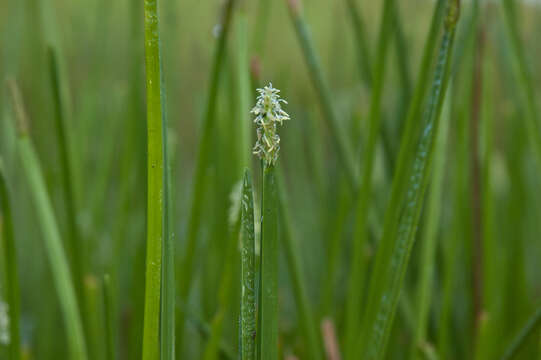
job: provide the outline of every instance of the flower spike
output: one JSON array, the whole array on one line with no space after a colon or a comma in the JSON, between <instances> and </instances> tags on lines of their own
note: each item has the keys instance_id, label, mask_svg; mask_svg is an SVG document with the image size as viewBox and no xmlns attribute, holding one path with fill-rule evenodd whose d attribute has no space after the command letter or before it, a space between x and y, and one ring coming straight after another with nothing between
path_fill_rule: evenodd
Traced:
<instances>
[{"instance_id":1,"label":"flower spike","mask_svg":"<svg viewBox=\"0 0 541 360\"><path fill-rule=\"evenodd\" d=\"M277 133L277 124L283 125L283 121L290 119L289 115L281 108L281 103L288 103L283 99L281 99L279 94L280 90L273 88L271 83L263 88L257 89L259 93L255 107L250 112L256 116L254 122L257 128L257 140L252 152L263 160L268 165L273 166L278 157L280 146L280 138Z\"/></svg>"}]
</instances>

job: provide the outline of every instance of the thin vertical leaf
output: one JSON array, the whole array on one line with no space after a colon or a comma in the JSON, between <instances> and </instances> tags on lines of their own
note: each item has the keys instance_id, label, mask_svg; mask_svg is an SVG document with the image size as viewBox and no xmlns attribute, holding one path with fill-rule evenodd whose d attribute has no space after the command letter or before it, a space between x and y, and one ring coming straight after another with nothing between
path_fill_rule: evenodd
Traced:
<instances>
[{"instance_id":1,"label":"thin vertical leaf","mask_svg":"<svg viewBox=\"0 0 541 360\"><path fill-rule=\"evenodd\" d=\"M72 360L84 360L88 359L80 313L66 255L62 246L62 241L52 206L43 177L41 167L28 133L28 126L22 99L16 83L12 80L9 85L18 127L18 150L22 166L25 173L29 188L44 238L45 247L51 268L67 331L68 342Z\"/></svg>"},{"instance_id":2,"label":"thin vertical leaf","mask_svg":"<svg viewBox=\"0 0 541 360\"><path fill-rule=\"evenodd\" d=\"M255 276L256 272L255 263L255 239L254 216L254 207L251 174L247 168L244 174L242 193L241 196L241 223L242 227L241 268L241 280L242 284L241 297L241 360L255 360L256 340L256 326L257 322L256 315L256 285Z\"/></svg>"},{"instance_id":3,"label":"thin vertical leaf","mask_svg":"<svg viewBox=\"0 0 541 360\"><path fill-rule=\"evenodd\" d=\"M520 98L525 109L525 118L528 136L530 143L534 150L537 164L541 171L541 134L539 124L539 113L536 102L536 97L533 79L527 64L524 48L520 38L518 25L517 23L514 5L514 0L503 0L502 4L504 9L508 35L511 47L511 52L513 59L513 71L521 92Z\"/></svg>"},{"instance_id":4,"label":"thin vertical leaf","mask_svg":"<svg viewBox=\"0 0 541 360\"><path fill-rule=\"evenodd\" d=\"M2 161L0 160L0 209L2 214L0 228L1 232L0 237L3 243L0 247L4 249L5 253L5 265L4 270L7 275L7 302L10 318L9 325L10 338L9 353L11 359L16 360L21 359L20 322L20 293L18 267L11 208L10 198Z\"/></svg>"},{"instance_id":5,"label":"thin vertical leaf","mask_svg":"<svg viewBox=\"0 0 541 360\"><path fill-rule=\"evenodd\" d=\"M303 273L301 261L297 247L295 243L298 238L294 233L294 229L285 190L285 185L282 172L281 167L277 174L278 180L278 198L280 214L280 221L283 233L282 239L286 258L292 282L294 296L303 334L306 340L307 348L307 358L317 360L323 359L323 355L318 336L317 328L313 312L308 299L308 294L305 287L306 279Z\"/></svg>"},{"instance_id":6,"label":"thin vertical leaf","mask_svg":"<svg viewBox=\"0 0 541 360\"><path fill-rule=\"evenodd\" d=\"M110 274L105 274L103 280L103 300L104 308L105 330L105 344L106 350L105 352L106 360L116 360L116 349L115 326L114 326L116 318L113 295L111 285L112 287Z\"/></svg>"},{"instance_id":7,"label":"thin vertical leaf","mask_svg":"<svg viewBox=\"0 0 541 360\"><path fill-rule=\"evenodd\" d=\"M49 68L51 80L54 107L55 121L60 157L60 161L62 172L62 187L64 191L65 208L68 221L68 245L72 260L70 264L74 279L77 296L82 307L84 307L84 269L83 256L84 250L81 236L78 227L76 218L78 211L76 203L76 199L74 181L74 170L71 150L69 146L69 134L64 111L65 105L62 101L62 96L60 86L60 74L55 50L49 46L48 51Z\"/></svg>"},{"instance_id":8,"label":"thin vertical leaf","mask_svg":"<svg viewBox=\"0 0 541 360\"><path fill-rule=\"evenodd\" d=\"M362 294L365 263L363 253L367 237L367 218L372 192L372 180L373 166L378 136L380 132L381 112L381 99L383 91L385 68L388 46L392 33L393 26L392 22L395 4L394 0L385 0L383 4L383 15L380 26L375 65L373 76L372 96L370 107L368 137L367 143L363 150L362 163L362 174L361 187L356 201L355 218L355 225L353 237L353 252L351 256L351 267L348 285L348 295L346 303L345 358L354 358L356 339L358 334Z\"/></svg>"},{"instance_id":9,"label":"thin vertical leaf","mask_svg":"<svg viewBox=\"0 0 541 360\"><path fill-rule=\"evenodd\" d=\"M322 69L309 33L308 27L301 13L300 4L300 0L286 0L288 4L290 16L296 31L298 40L303 52L313 85L319 97L319 102L322 108L323 115L329 128L342 165L352 188L356 189L358 183L357 168L353 159L351 147L343 133L331 102L331 93L329 88L323 77Z\"/></svg>"},{"instance_id":10,"label":"thin vertical leaf","mask_svg":"<svg viewBox=\"0 0 541 360\"><path fill-rule=\"evenodd\" d=\"M427 340L427 336L428 320L430 311L431 297L430 291L433 287L434 279L435 258L441 214L446 158L446 149L451 112L451 107L450 84L449 90L445 100L441 122L441 127L437 135L434 153L434 163L431 177L430 192L428 196L426 212L426 223L423 229L421 255L420 274L418 284L416 291L416 315L414 338L412 342L412 359L418 358L419 351Z\"/></svg>"},{"instance_id":11,"label":"thin vertical leaf","mask_svg":"<svg viewBox=\"0 0 541 360\"><path fill-rule=\"evenodd\" d=\"M205 178L207 166L212 149L212 131L215 121L218 86L224 63L226 48L226 42L229 31L235 0L227 0L223 9L223 18L217 43L214 54L210 78L210 82L201 134L198 149L194 179L193 184L191 205L189 214L185 248L179 270L178 283L180 294L180 301L186 304L193 279L193 272L198 231L201 220L203 199L205 191ZM181 345L183 335L185 314L182 310L177 313L176 326L176 350L179 354L182 350Z\"/></svg>"},{"instance_id":12,"label":"thin vertical leaf","mask_svg":"<svg viewBox=\"0 0 541 360\"><path fill-rule=\"evenodd\" d=\"M263 191L262 206L260 274L261 278L259 303L260 321L258 324L260 330L258 332L260 348L259 357L260 360L274 360L278 359L278 213L278 204L275 174L275 167L272 165L265 165L263 169Z\"/></svg>"},{"instance_id":13,"label":"thin vertical leaf","mask_svg":"<svg viewBox=\"0 0 541 360\"><path fill-rule=\"evenodd\" d=\"M405 197L397 204L403 204L401 216L395 220L390 228L385 227L382 240L371 277L368 303L364 317L360 340L363 345L362 350L363 358L372 359L382 359L384 355L399 297L421 211L424 195L428 182L428 175L434 151L434 140L439 126L439 117L449 78L449 67L457 21L459 16L459 0L451 0L448 5L447 15L430 95L424 115L423 129L420 140L415 151L415 157L412 166L400 177L395 177L394 181L406 182L408 190ZM395 211L390 207L388 211Z\"/></svg>"},{"instance_id":14,"label":"thin vertical leaf","mask_svg":"<svg viewBox=\"0 0 541 360\"><path fill-rule=\"evenodd\" d=\"M142 356L144 360L160 360L160 325L162 278L162 249L164 238L168 236L165 232L167 194L166 183L166 173L167 169L164 150L164 135L166 127L163 108L161 62L160 53L159 24L157 0L145 0L144 5L145 49L147 112L147 172L148 176L147 207L147 240L145 290L144 320ZM167 334L163 334L162 341L171 343L172 339L165 338ZM170 312L163 317L174 316Z\"/></svg>"}]
</instances>

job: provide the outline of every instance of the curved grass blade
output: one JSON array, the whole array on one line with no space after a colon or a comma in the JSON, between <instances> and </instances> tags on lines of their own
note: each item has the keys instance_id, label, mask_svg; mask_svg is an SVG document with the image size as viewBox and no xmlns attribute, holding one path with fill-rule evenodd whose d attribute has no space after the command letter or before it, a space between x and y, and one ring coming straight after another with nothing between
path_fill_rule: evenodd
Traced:
<instances>
[{"instance_id":1,"label":"curved grass blade","mask_svg":"<svg viewBox=\"0 0 541 360\"><path fill-rule=\"evenodd\" d=\"M165 313L161 314L162 306L162 285L164 293L175 289L165 289L173 284L162 284L162 270L163 246L164 238L168 238L166 231L168 194L167 183L167 163L165 157L165 134L167 129L164 111L162 88L162 78L157 0L144 0L145 51L147 112L147 172L148 176L147 205L147 248L146 257L145 294L142 359L147 360L158 360L162 356L166 359L172 359L173 347L172 328L168 326L164 327L160 338L161 317L169 319L174 317L174 309L169 306L163 307ZM173 270L170 266L163 269L166 280Z\"/></svg>"},{"instance_id":2,"label":"curved grass blade","mask_svg":"<svg viewBox=\"0 0 541 360\"><path fill-rule=\"evenodd\" d=\"M274 166L265 164L263 168L263 186L262 209L261 238L260 294L259 303L260 320L258 326L260 330L258 333L260 350L260 360L274 360L278 359L278 213L278 204L276 183Z\"/></svg>"},{"instance_id":3,"label":"curved grass blade","mask_svg":"<svg viewBox=\"0 0 541 360\"><path fill-rule=\"evenodd\" d=\"M533 334L535 333L537 329L541 327L541 307L539 307L525 325L516 336L511 343L501 358L501 360L510 360L514 358L519 352L522 346L527 343L527 339Z\"/></svg>"},{"instance_id":4,"label":"curved grass blade","mask_svg":"<svg viewBox=\"0 0 541 360\"><path fill-rule=\"evenodd\" d=\"M16 83L12 80L9 85L18 127L18 150L22 166L25 173L44 237L45 247L50 264L67 331L68 341L72 360L84 360L88 358L80 313L66 255L62 246L62 242L52 206L42 174L40 164L28 134L28 127L22 99Z\"/></svg>"},{"instance_id":5,"label":"curved grass blade","mask_svg":"<svg viewBox=\"0 0 541 360\"><path fill-rule=\"evenodd\" d=\"M0 231L2 231L0 239L4 240L1 247L5 250L5 274L7 274L7 303L10 317L9 326L10 339L9 352L11 359L21 359L20 322L20 293L18 269L13 226L11 207L8 189L2 161L0 160L0 202L1 218Z\"/></svg>"},{"instance_id":6,"label":"curved grass blade","mask_svg":"<svg viewBox=\"0 0 541 360\"><path fill-rule=\"evenodd\" d=\"M300 0L286 0L288 4L290 16L296 31L297 37L303 52L306 63L315 89L318 95L323 114L329 128L339 156L350 184L356 190L358 183L357 168L353 159L351 147L341 129L337 118L332 106L330 91L328 86L323 77L322 70L313 43L309 34L308 27L301 13L300 4Z\"/></svg>"},{"instance_id":7,"label":"curved grass blade","mask_svg":"<svg viewBox=\"0 0 541 360\"><path fill-rule=\"evenodd\" d=\"M254 209L252 183L250 172L246 169L244 175L241 203L242 247L241 250L241 280L242 284L241 303L241 360L255 360L256 340L256 327L257 323L256 314L256 283L255 278L256 270L255 265L256 261L255 256L255 238L254 215Z\"/></svg>"},{"instance_id":8,"label":"curved grass blade","mask_svg":"<svg viewBox=\"0 0 541 360\"><path fill-rule=\"evenodd\" d=\"M323 355L318 336L317 328L312 309L308 300L308 296L305 286L305 277L303 274L301 260L295 242L298 237L293 233L294 229L291 223L291 217L287 200L283 176L280 168L277 175L278 181L278 197L280 214L280 218L283 234L282 238L286 259L290 273L297 310L306 342L307 346L307 358L317 360L323 359Z\"/></svg>"},{"instance_id":9,"label":"curved grass blade","mask_svg":"<svg viewBox=\"0 0 541 360\"><path fill-rule=\"evenodd\" d=\"M439 117L449 77L449 70L456 25L459 15L460 0L451 0L448 5L445 26L433 80L430 96L424 116L424 128L416 150L413 164L403 176L395 177L394 181L404 182L408 183L408 191L402 201L397 204L403 204L401 216L395 218L390 227L385 227L382 242L378 251L374 268L371 276L369 296L361 333L360 341L363 345L362 350L363 358L370 359L382 359L384 354L398 302L400 293L420 215L424 195L428 182L428 176L434 148L434 139L438 130ZM387 211L395 211L392 207Z\"/></svg>"},{"instance_id":10,"label":"curved grass blade","mask_svg":"<svg viewBox=\"0 0 541 360\"><path fill-rule=\"evenodd\" d=\"M383 16L380 27L374 74L369 120L368 140L363 152L362 163L362 176L360 192L357 196L355 225L353 239L353 249L346 304L345 357L349 359L354 357L355 348L360 318L360 307L362 296L364 269L363 252L367 236L367 222L372 186L372 176L377 140L380 132L381 114L381 99L383 90L386 59L389 41L392 35L394 11L395 4L394 0L385 0L383 4Z\"/></svg>"},{"instance_id":11,"label":"curved grass blade","mask_svg":"<svg viewBox=\"0 0 541 360\"><path fill-rule=\"evenodd\" d=\"M215 121L218 86L224 63L226 48L226 42L231 22L233 7L235 0L229 0L224 4L223 20L219 37L216 46L213 61L210 79L210 84L206 107L206 111L202 127L202 133L199 143L195 173L192 192L192 201L188 220L185 250L179 269L178 283L180 295L180 300L185 304L190 291L193 278L193 271L197 238L199 226L201 221L203 199L205 190L205 177L209 158L212 148L212 131ZM185 314L182 310L177 313L176 326L176 351L180 353L185 319Z\"/></svg>"}]
</instances>

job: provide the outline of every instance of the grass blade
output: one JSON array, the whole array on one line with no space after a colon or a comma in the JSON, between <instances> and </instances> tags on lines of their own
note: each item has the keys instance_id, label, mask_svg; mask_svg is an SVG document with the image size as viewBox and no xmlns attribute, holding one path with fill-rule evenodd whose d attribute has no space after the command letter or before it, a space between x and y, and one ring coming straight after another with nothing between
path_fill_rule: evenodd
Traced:
<instances>
[{"instance_id":1,"label":"grass blade","mask_svg":"<svg viewBox=\"0 0 541 360\"><path fill-rule=\"evenodd\" d=\"M274 360L278 359L278 219L277 208L278 202L275 175L275 169L273 165L265 165L263 169L263 187L261 237L260 293L259 302L260 321L258 325L259 329L258 333L260 346L260 354L259 359L264 360Z\"/></svg>"},{"instance_id":2,"label":"grass blade","mask_svg":"<svg viewBox=\"0 0 541 360\"><path fill-rule=\"evenodd\" d=\"M105 274L103 280L103 301L104 307L105 329L105 336L106 360L112 360L116 359L116 333L114 323L115 325L116 317L113 295L111 285L112 287L110 274Z\"/></svg>"},{"instance_id":3,"label":"grass blade","mask_svg":"<svg viewBox=\"0 0 541 360\"><path fill-rule=\"evenodd\" d=\"M11 80L9 84L18 126L18 150L22 166L25 173L44 237L45 246L49 260L66 327L71 358L75 360L84 360L88 359L80 313L67 259L63 247L58 227L42 174L40 164L29 136L24 107L20 93L15 82Z\"/></svg>"},{"instance_id":4,"label":"grass blade","mask_svg":"<svg viewBox=\"0 0 541 360\"><path fill-rule=\"evenodd\" d=\"M298 237L293 233L294 229L291 223L291 218L285 190L286 189L281 168L277 174L278 180L278 197L280 213L280 218L283 234L282 239L289 270L292 282L296 305L305 339L307 346L307 358L317 360L323 359L323 355L318 336L317 328L312 309L308 300L308 295L305 286L306 278L303 274L301 260L295 242Z\"/></svg>"},{"instance_id":5,"label":"grass blade","mask_svg":"<svg viewBox=\"0 0 541 360\"><path fill-rule=\"evenodd\" d=\"M179 271L178 284L180 292L180 300L185 304L190 291L193 278L193 271L197 238L199 226L201 221L201 215L203 200L205 189L205 178L207 166L212 147L212 131L215 121L217 99L219 80L223 68L226 50L226 42L229 31L233 10L234 0L229 0L224 4L223 20L219 37L216 46L213 61L210 79L210 84L206 107L206 111L202 127L202 132L198 147L197 162L194 179L192 193L192 201L188 221L188 225L184 254ZM185 314L182 310L177 314L176 327L176 349L179 354L181 351L181 343L183 335Z\"/></svg>"},{"instance_id":6,"label":"grass blade","mask_svg":"<svg viewBox=\"0 0 541 360\"><path fill-rule=\"evenodd\" d=\"M214 316L210 332L210 336L204 354L204 360L215 360L218 356L219 346L223 331L224 323L231 300L231 296L234 272L235 272L235 266L238 262L238 242L240 231L240 212L236 218L229 231L229 236L226 241L227 246L224 248L225 254L225 259L218 292L218 308Z\"/></svg>"},{"instance_id":7,"label":"grass blade","mask_svg":"<svg viewBox=\"0 0 541 360\"><path fill-rule=\"evenodd\" d=\"M316 54L314 46L311 39L307 25L301 13L300 4L300 0L287 0L292 21L295 28L298 40L303 52L306 63L315 89L319 97L320 103L324 117L331 132L332 138L343 166L349 182L352 188L356 189L358 182L357 170L350 147L340 127L339 122L333 109L331 99L331 94L328 86L323 77L321 66Z\"/></svg>"},{"instance_id":8,"label":"grass blade","mask_svg":"<svg viewBox=\"0 0 541 360\"><path fill-rule=\"evenodd\" d=\"M536 330L541 326L541 308L538 308L532 316L516 336L511 343L501 358L501 360L510 360L514 358L519 352L522 346L527 343L527 339L533 334L535 334Z\"/></svg>"},{"instance_id":9,"label":"grass blade","mask_svg":"<svg viewBox=\"0 0 541 360\"><path fill-rule=\"evenodd\" d=\"M256 348L255 341L257 319L256 318L256 283L255 278L256 270L255 265L256 261L255 256L255 238L254 215L254 209L252 183L250 172L246 169L244 175L241 203L242 244L241 255L242 259L241 264L241 280L242 284L241 307L241 360L255 360L255 352Z\"/></svg>"},{"instance_id":10,"label":"grass blade","mask_svg":"<svg viewBox=\"0 0 541 360\"><path fill-rule=\"evenodd\" d=\"M523 46L520 39L519 31L516 19L515 9L513 0L504 0L503 3L508 35L510 42L511 52L513 59L513 71L521 92L521 98L525 111L525 119L529 139L535 153L535 157L540 171L541 169L541 135L539 125L539 112L536 103L536 96L532 79L533 79L528 68Z\"/></svg>"},{"instance_id":11,"label":"grass blade","mask_svg":"<svg viewBox=\"0 0 541 360\"><path fill-rule=\"evenodd\" d=\"M157 0L144 0L145 50L147 109L147 140L148 144L147 167L148 176L147 207L147 246L146 261L143 345L142 356L144 360L160 360L160 349L162 343L172 344L171 332L164 333L160 341L160 332L162 276L162 249L164 238L168 236L165 232L165 227L167 207L166 167L164 139L166 128L163 103L161 63ZM167 307L168 313L163 313L163 317L172 317L175 312ZM168 355L168 359L173 358L169 352L163 356Z\"/></svg>"},{"instance_id":12,"label":"grass blade","mask_svg":"<svg viewBox=\"0 0 541 360\"><path fill-rule=\"evenodd\" d=\"M355 348L360 316L360 309L364 270L363 252L367 236L367 222L372 186L372 176L377 140L380 132L381 114L381 99L383 88L386 59L389 41L392 33L394 12L395 5L394 0L385 0L383 4L383 17L381 21L376 58L369 119L368 140L363 152L362 163L362 175L361 186L356 205L356 218L353 239L353 249L346 304L345 357L349 359L354 357Z\"/></svg>"},{"instance_id":13,"label":"grass blade","mask_svg":"<svg viewBox=\"0 0 541 360\"><path fill-rule=\"evenodd\" d=\"M434 153L434 163L431 178L430 193L428 197L426 213L426 223L423 229L422 240L420 273L419 280L416 292L416 298L417 306L414 339L412 343L412 359L419 358L419 351L427 341L428 318L430 309L431 297L430 291L433 287L436 248L438 237L438 227L440 223L441 209L446 159L446 148L450 118L451 100L450 87L445 100L441 123L441 128L437 135Z\"/></svg>"},{"instance_id":14,"label":"grass blade","mask_svg":"<svg viewBox=\"0 0 541 360\"><path fill-rule=\"evenodd\" d=\"M391 228L385 226L383 237L376 259L370 282L369 298L360 339L362 345L363 358L372 359L379 359L383 358L391 327L398 302L403 280L420 215L424 194L428 181L428 175L433 154L434 139L438 129L440 113L449 77L449 67L456 26L459 14L459 0L451 0L448 5L447 15L445 21L445 26L435 71L431 94L424 116L424 128L415 153L415 160L410 169L403 174L397 174L393 182L406 182L409 189L404 199L397 204L404 204L402 215L393 222ZM389 207L388 211L395 211L394 207ZM391 199L395 198L392 193Z\"/></svg>"},{"instance_id":15,"label":"grass blade","mask_svg":"<svg viewBox=\"0 0 541 360\"><path fill-rule=\"evenodd\" d=\"M352 24L354 29L356 41L357 56L359 63L359 67L361 71L361 74L366 84L368 84L371 88L372 80L372 69L371 58L368 43L365 34L365 27L356 4L356 0L346 0L348 8L348 12L351 17Z\"/></svg>"},{"instance_id":16,"label":"grass blade","mask_svg":"<svg viewBox=\"0 0 541 360\"><path fill-rule=\"evenodd\" d=\"M20 292L17 259L10 201L7 184L2 161L0 160L0 206L2 217L0 228L1 234L0 239L4 240L2 246L5 252L5 266L4 270L7 275L7 302L10 318L10 338L9 353L11 359L21 359L20 322Z\"/></svg>"},{"instance_id":17,"label":"grass blade","mask_svg":"<svg viewBox=\"0 0 541 360\"><path fill-rule=\"evenodd\" d=\"M56 53L52 47L48 47L48 52L49 68L51 80L55 118L55 124L57 135L60 154L60 162L62 170L62 187L64 191L64 197L68 222L68 244L71 256L71 268L73 275L77 296L81 307L85 308L84 289L84 273L85 269L83 261L84 248L77 224L76 216L78 212L76 203L74 181L74 174L73 159L69 156L72 153L68 143L69 139L68 127L66 121L63 102L60 87L60 75Z\"/></svg>"}]
</instances>

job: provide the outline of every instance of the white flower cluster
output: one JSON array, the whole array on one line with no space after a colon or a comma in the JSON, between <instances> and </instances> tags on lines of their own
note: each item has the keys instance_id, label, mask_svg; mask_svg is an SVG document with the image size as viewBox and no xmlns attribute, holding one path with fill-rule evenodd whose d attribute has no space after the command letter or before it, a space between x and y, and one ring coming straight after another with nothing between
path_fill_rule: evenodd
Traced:
<instances>
[{"instance_id":1,"label":"white flower cluster","mask_svg":"<svg viewBox=\"0 0 541 360\"><path fill-rule=\"evenodd\" d=\"M9 326L10 322L8 312L8 305L0 300L0 344L7 345L9 345L11 339L10 337Z\"/></svg>"},{"instance_id":2,"label":"white flower cluster","mask_svg":"<svg viewBox=\"0 0 541 360\"><path fill-rule=\"evenodd\" d=\"M259 94L256 105L250 112L256 116L254 122L257 127L257 140L252 152L264 161L268 165L274 165L278 157L280 146L280 139L277 133L277 124L282 125L284 120L290 120L289 116L281 107L281 103L288 103L279 97L280 90L273 88L271 82L269 85L257 90Z\"/></svg>"}]
</instances>

